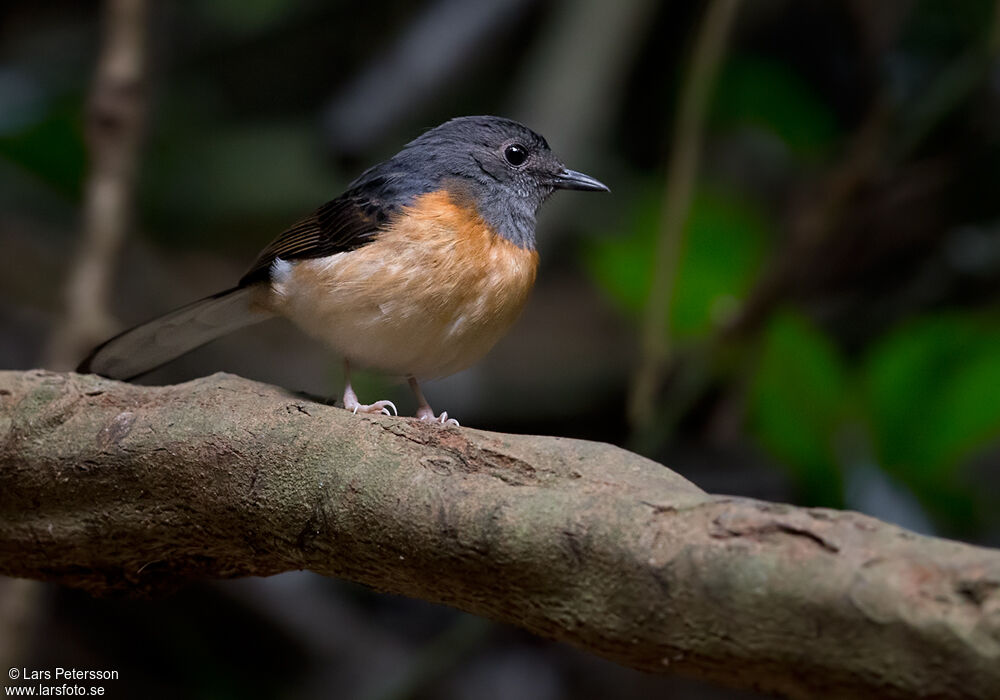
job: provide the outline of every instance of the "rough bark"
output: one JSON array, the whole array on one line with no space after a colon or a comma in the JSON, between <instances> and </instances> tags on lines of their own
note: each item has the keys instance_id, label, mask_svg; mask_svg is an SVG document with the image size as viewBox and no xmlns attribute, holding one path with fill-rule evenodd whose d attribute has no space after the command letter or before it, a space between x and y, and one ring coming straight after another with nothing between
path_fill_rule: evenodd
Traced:
<instances>
[{"instance_id":1,"label":"rough bark","mask_svg":"<svg viewBox=\"0 0 1000 700\"><path fill-rule=\"evenodd\" d=\"M855 513L802 508L707 494L659 464L608 445L562 438L506 435L423 424L409 419L359 416L244 379L219 374L175 387L142 387L86 376L34 371L0 373L0 574L62 582L95 592L151 592L196 578L273 574L303 568L455 607L532 630L641 670L693 674L735 686L763 688L796 697L997 697L1000 689L1000 552L921 536Z\"/></svg>"}]
</instances>

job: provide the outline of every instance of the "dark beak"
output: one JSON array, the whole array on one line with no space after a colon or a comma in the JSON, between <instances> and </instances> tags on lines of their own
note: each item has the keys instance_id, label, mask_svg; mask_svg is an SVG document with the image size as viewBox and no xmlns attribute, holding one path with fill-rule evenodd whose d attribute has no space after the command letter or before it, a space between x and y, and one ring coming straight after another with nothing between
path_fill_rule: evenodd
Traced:
<instances>
[{"instance_id":1,"label":"dark beak","mask_svg":"<svg viewBox=\"0 0 1000 700\"><path fill-rule=\"evenodd\" d=\"M583 173L571 170L563 167L554 177L552 182L554 187L558 189L563 189L589 191L598 191L611 192L608 187L596 179Z\"/></svg>"}]
</instances>

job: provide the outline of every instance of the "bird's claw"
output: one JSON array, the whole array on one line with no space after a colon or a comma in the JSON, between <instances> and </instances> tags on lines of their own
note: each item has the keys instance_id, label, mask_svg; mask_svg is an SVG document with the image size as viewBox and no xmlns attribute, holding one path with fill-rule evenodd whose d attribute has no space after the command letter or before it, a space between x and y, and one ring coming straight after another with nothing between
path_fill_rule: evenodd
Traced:
<instances>
[{"instance_id":1,"label":"bird's claw","mask_svg":"<svg viewBox=\"0 0 1000 700\"><path fill-rule=\"evenodd\" d=\"M429 421L438 423L444 426L451 426L460 427L459 422L453 418L449 418L447 412L442 412L439 416L435 416L432 412L418 414L418 418L422 421Z\"/></svg>"},{"instance_id":2,"label":"bird's claw","mask_svg":"<svg viewBox=\"0 0 1000 700\"><path fill-rule=\"evenodd\" d=\"M344 406L351 410L353 414L363 413L368 414L380 414L388 416L398 415L398 412L393 402L386 400L382 400L366 405L357 403L352 406Z\"/></svg>"}]
</instances>

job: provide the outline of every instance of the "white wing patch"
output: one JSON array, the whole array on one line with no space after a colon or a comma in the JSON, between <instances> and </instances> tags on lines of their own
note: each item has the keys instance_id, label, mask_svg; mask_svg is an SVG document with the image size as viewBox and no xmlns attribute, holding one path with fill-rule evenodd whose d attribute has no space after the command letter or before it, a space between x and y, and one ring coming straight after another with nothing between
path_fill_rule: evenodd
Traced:
<instances>
[{"instance_id":1,"label":"white wing patch","mask_svg":"<svg viewBox=\"0 0 1000 700\"><path fill-rule=\"evenodd\" d=\"M277 284L284 284L288 282L291 274L292 266L293 264L280 258L276 258L272 264L270 272L272 281Z\"/></svg>"}]
</instances>

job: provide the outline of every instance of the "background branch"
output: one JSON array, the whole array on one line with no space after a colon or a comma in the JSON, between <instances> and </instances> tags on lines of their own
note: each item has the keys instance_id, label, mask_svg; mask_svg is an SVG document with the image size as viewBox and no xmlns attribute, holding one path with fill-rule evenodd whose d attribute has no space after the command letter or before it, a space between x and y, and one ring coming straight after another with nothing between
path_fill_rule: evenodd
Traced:
<instances>
[{"instance_id":1,"label":"background branch","mask_svg":"<svg viewBox=\"0 0 1000 700\"><path fill-rule=\"evenodd\" d=\"M133 386L90 376L35 371L0 373L0 573L79 586L96 593L155 591L195 578L264 575L302 568L449 605L558 639L626 665L652 672L675 671L799 697L991 697L1000 681L1000 552L914 534L858 514L709 495L655 462L607 445L577 440L444 429L410 420L354 416L265 385L222 374L167 388Z\"/></svg>"},{"instance_id":2,"label":"background branch","mask_svg":"<svg viewBox=\"0 0 1000 700\"><path fill-rule=\"evenodd\" d=\"M640 331L641 357L630 388L629 419L634 430L648 427L654 415L655 394L660 385L669 350L667 320L681 252L684 231L697 178L704 123L713 86L726 49L726 46L741 0L713 0L706 11L693 52L691 64L679 102L679 111L673 133L662 216L652 264L653 274Z\"/></svg>"},{"instance_id":3,"label":"background branch","mask_svg":"<svg viewBox=\"0 0 1000 700\"><path fill-rule=\"evenodd\" d=\"M91 91L86 120L86 136L90 162L84 197L82 237L70 271L65 293L66 305L65 321L52 335L46 354L46 365L55 369L74 368L88 350L113 332L116 326L110 314L110 290L119 251L131 218L139 149L144 130L148 89L148 36L149 10L146 0L107 0L104 13L104 39Z\"/></svg>"}]
</instances>

